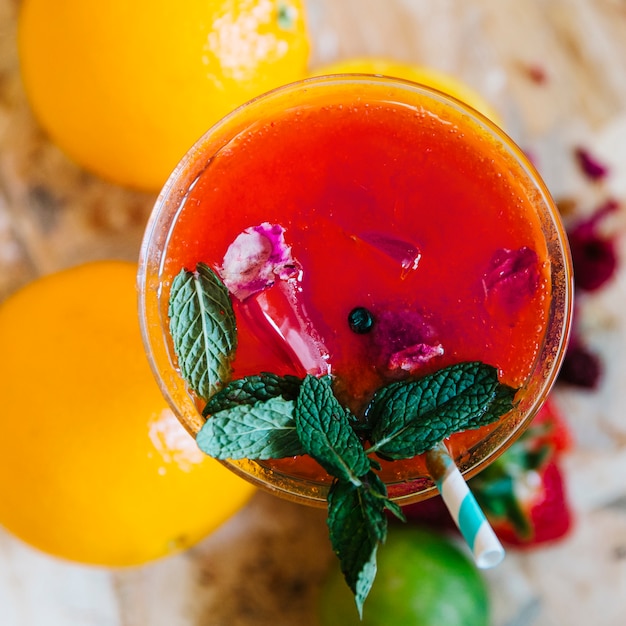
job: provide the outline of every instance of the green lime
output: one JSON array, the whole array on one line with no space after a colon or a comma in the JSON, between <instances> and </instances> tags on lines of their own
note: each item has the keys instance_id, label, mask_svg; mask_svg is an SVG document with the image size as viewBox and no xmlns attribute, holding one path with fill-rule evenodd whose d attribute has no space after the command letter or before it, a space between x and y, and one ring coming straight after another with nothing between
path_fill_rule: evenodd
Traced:
<instances>
[{"instance_id":1,"label":"green lime","mask_svg":"<svg viewBox=\"0 0 626 626\"><path fill-rule=\"evenodd\" d=\"M387 542L378 549L378 572L373 586L365 602L362 622L359 618L353 596L346 584L338 566L334 567L324 582L319 601L320 626L487 626L489 622L489 603L486 584L473 562L449 539L432 531L411 526L392 526L389 530Z\"/></svg>"}]
</instances>

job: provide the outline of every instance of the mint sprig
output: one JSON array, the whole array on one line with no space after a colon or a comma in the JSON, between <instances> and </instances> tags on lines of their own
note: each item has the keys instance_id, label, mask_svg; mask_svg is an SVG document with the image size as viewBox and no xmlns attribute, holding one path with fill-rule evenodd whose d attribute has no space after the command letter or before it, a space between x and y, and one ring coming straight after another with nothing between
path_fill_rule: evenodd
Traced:
<instances>
[{"instance_id":1,"label":"mint sprig","mask_svg":"<svg viewBox=\"0 0 626 626\"><path fill-rule=\"evenodd\" d=\"M363 604L370 590L376 576L376 558L378 546L386 540L388 522L385 510L390 510L401 519L405 519L399 506L388 500L385 483L371 470L358 485L344 480L336 480L331 487L328 497L328 517L327 521L332 546L339 559L341 568L347 583L354 594L358 612L362 615Z\"/></svg>"},{"instance_id":2,"label":"mint sprig","mask_svg":"<svg viewBox=\"0 0 626 626\"><path fill-rule=\"evenodd\" d=\"M236 321L228 290L217 275L205 264L199 262L194 273L183 269L175 278L171 287L168 313L170 320L170 330L182 377L200 398L209 399L231 376L231 365L237 345Z\"/></svg>"},{"instance_id":3,"label":"mint sprig","mask_svg":"<svg viewBox=\"0 0 626 626\"><path fill-rule=\"evenodd\" d=\"M295 417L296 426L304 448L309 455L316 459L329 474L341 480L357 485L361 484L360 478L370 470L370 460L365 452L361 441L351 426L352 419L348 410L341 405L332 392L330 377L317 378L308 374L303 381L298 399Z\"/></svg>"},{"instance_id":4,"label":"mint sprig","mask_svg":"<svg viewBox=\"0 0 626 626\"><path fill-rule=\"evenodd\" d=\"M404 520L400 507L389 499L385 484L375 472L380 466L372 455L377 454L389 459L407 459L423 453L456 432L477 428L492 423L513 408L516 390L499 382L496 368L480 362L467 362L447 367L421 379L393 383L377 391L365 412L366 422L358 420L334 395L331 376L317 377L309 375L302 378L265 373L230 381L231 367L237 343L235 317L227 290L220 279L205 265L199 264L195 272L181 272L173 282L169 310L171 332L182 375L195 393L207 402L202 415L209 417L197 435L198 446L207 454L219 459L273 459L307 454L314 458L334 479L328 494L328 524L331 543L338 557L347 583L352 590L360 615L376 574L376 555L387 534L387 510Z\"/></svg>"},{"instance_id":5,"label":"mint sprig","mask_svg":"<svg viewBox=\"0 0 626 626\"><path fill-rule=\"evenodd\" d=\"M300 455L304 453L294 418L294 402L280 397L275 397L265 401L259 401L253 404L243 404L216 413L207 420L196 436L196 440L200 449L208 455L218 459L256 459L261 460L281 458Z\"/></svg>"},{"instance_id":6,"label":"mint sprig","mask_svg":"<svg viewBox=\"0 0 626 626\"><path fill-rule=\"evenodd\" d=\"M393 511L400 519L404 517L399 507L388 499L385 483L370 469L378 464L369 457L354 429L355 417L339 403L332 390L332 379L328 376L318 378L307 374L303 381L296 407L295 418L297 431L307 453L317 460L331 476L335 477L328 496L328 525L331 544L338 557L347 583L353 592L358 610L362 614L363 605L376 576L376 555L379 544L385 541L387 533L386 509Z\"/></svg>"},{"instance_id":7,"label":"mint sprig","mask_svg":"<svg viewBox=\"0 0 626 626\"><path fill-rule=\"evenodd\" d=\"M478 428L491 423L512 407L512 403L516 390L499 382L496 368L480 362L463 362L440 370L419 380L398 382L384 387L376 393L367 411L368 420L372 425L371 438L374 443L370 451L379 453L389 459L405 459L427 451L456 432Z\"/></svg>"},{"instance_id":8,"label":"mint sprig","mask_svg":"<svg viewBox=\"0 0 626 626\"><path fill-rule=\"evenodd\" d=\"M287 400L294 400L298 397L302 380L295 376L281 376L271 373L264 372L260 374L232 381L220 391L214 394L207 402L203 411L203 417L244 404L254 404L260 401L265 401L275 397L281 397Z\"/></svg>"}]
</instances>

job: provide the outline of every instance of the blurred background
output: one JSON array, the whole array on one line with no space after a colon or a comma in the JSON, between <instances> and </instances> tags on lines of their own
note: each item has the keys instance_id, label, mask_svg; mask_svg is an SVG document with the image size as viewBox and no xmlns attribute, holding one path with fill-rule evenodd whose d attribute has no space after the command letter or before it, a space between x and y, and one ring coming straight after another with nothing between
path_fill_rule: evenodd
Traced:
<instances>
[{"instance_id":1,"label":"blurred background","mask_svg":"<svg viewBox=\"0 0 626 626\"><path fill-rule=\"evenodd\" d=\"M553 393L553 400L571 433L573 443L559 459L574 524L567 535L552 543L524 549L510 548L502 566L484 573L489 588L493 626L619 626L626 620L626 420L623 409L626 398L626 275L623 269L626 196L626 2L622 0L340 0L306 0L306 37L311 49L299 49L293 66L283 64L276 77L294 78L332 63L358 57L375 57L430 68L466 85L486 102L502 126L530 156L559 205L568 229L593 248L592 253L609 263L602 280L577 285L575 340L578 356ZM0 528L0 626L209 626L286 625L316 626L317 592L332 559L323 511L306 509L257 492L250 503L208 538L185 552L140 567L116 570L78 565L39 553ZM83 166L79 159L70 159L33 112L20 71L20 56L32 50L32 41L17 45L19 0L0 0L0 300L38 277L96 258L136 261L143 231L159 188L137 190ZM150 4L145 2L141 21L125 21L125 29L137 33L151 29ZM101 48L95 69L107 73L106 59L121 70L124 60ZM73 7L66 0L48 1L57 20L67 20ZM83 0L93 21L83 25L85 33L97 28L100 7ZM84 91L101 89L97 75L85 72ZM278 4L281 19L294 19L287 2ZM127 133L117 141L132 142L133 124L127 120ZM51 76L48 98L54 101L55 76ZM39 107L46 109L45 89ZM37 78L30 77L34 94ZM272 75L272 64L262 70Z\"/></svg>"}]
</instances>

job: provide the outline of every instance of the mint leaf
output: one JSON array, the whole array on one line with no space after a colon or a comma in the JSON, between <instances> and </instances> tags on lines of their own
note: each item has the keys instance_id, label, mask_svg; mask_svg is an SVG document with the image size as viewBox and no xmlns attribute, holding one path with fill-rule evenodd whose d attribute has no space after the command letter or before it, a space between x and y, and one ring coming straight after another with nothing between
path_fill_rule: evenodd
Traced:
<instances>
[{"instance_id":1,"label":"mint leaf","mask_svg":"<svg viewBox=\"0 0 626 626\"><path fill-rule=\"evenodd\" d=\"M236 321L228 291L217 275L205 264L199 262L194 273L183 269L175 278L171 288L168 313L170 318L170 331L182 376L196 394L202 398L207 399L229 379L231 374L231 364L237 344Z\"/></svg>"},{"instance_id":2,"label":"mint leaf","mask_svg":"<svg viewBox=\"0 0 626 626\"><path fill-rule=\"evenodd\" d=\"M282 377L275 374L265 372L258 375L254 375L232 381L209 399L203 411L203 416L216 413L243 404L253 404L259 401L265 401L274 397L282 397L288 400L297 400L302 380L298 377L287 375Z\"/></svg>"},{"instance_id":3,"label":"mint leaf","mask_svg":"<svg viewBox=\"0 0 626 626\"><path fill-rule=\"evenodd\" d=\"M467 429L474 429L491 423L507 413L515 407L515 395L518 389L503 384L499 384L496 389L494 398L492 402L488 407L484 415L473 419L469 419Z\"/></svg>"},{"instance_id":4,"label":"mint leaf","mask_svg":"<svg viewBox=\"0 0 626 626\"><path fill-rule=\"evenodd\" d=\"M400 509L388 500L385 485L377 475L370 471L359 485L341 480L334 481L328 496L328 517L327 522L332 546L339 559L342 572L348 585L354 594L359 614L362 615L363 604L370 590L376 575L376 558L378 546L385 541L387 534L387 519L385 508Z\"/></svg>"},{"instance_id":5,"label":"mint leaf","mask_svg":"<svg viewBox=\"0 0 626 626\"><path fill-rule=\"evenodd\" d=\"M513 400L516 390L499 382L496 368L479 362L464 362L440 370L420 380L394 383L383 388L376 393L366 412L372 426L371 438L374 443L369 452L377 452L391 459L409 458L427 451L455 432L476 428L493 422L513 407Z\"/></svg>"},{"instance_id":6,"label":"mint leaf","mask_svg":"<svg viewBox=\"0 0 626 626\"><path fill-rule=\"evenodd\" d=\"M255 459L260 460L281 458L304 454L297 432L294 417L294 401L276 397L263 402L241 405L213 414L205 423L196 436L197 444L202 451L216 459Z\"/></svg>"},{"instance_id":7,"label":"mint leaf","mask_svg":"<svg viewBox=\"0 0 626 626\"><path fill-rule=\"evenodd\" d=\"M360 484L360 478L370 470L370 463L361 441L353 429L351 423L354 418L338 401L332 391L330 377L317 378L308 374L303 380L296 405L295 420L299 437L305 451L322 465L327 472L333 476L355 484Z\"/></svg>"}]
</instances>

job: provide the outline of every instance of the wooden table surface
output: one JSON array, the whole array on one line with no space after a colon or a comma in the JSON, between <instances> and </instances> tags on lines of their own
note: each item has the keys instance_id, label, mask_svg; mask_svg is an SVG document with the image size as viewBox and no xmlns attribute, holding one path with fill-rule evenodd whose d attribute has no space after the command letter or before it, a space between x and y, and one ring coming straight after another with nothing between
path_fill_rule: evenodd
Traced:
<instances>
[{"instance_id":1,"label":"wooden table surface","mask_svg":"<svg viewBox=\"0 0 626 626\"><path fill-rule=\"evenodd\" d=\"M482 93L500 113L507 131L531 154L556 199L583 215L611 197L622 204L607 227L623 233L626 202L626 0L309 0L311 30L314 46L312 65L354 55L380 55L423 64L454 74ZM250 505L205 542L185 553L136 570L107 571L61 562L28 548L0 529L0 626L293 626L316 626L311 609L317 585L330 559L323 513L257 494ZM561 387L554 395L574 430L577 446L565 459L567 482L576 517L575 529L567 539L551 547L525 553L510 551L502 565L486 574L491 589L494 626L618 626L626 624L626 417L623 412L626 374L626 274L621 268L616 278L601 292L579 299L581 328L590 346L600 354L606 369L598 390L587 391ZM154 197L108 185L74 166L49 142L32 117L19 80L15 42L17 0L0 0L0 299L37 276L93 258L136 258L140 240ZM608 177L598 184L587 180L576 165L573 149L583 145L610 167ZM622 258L626 251L623 238L619 239Z\"/></svg>"}]
</instances>

